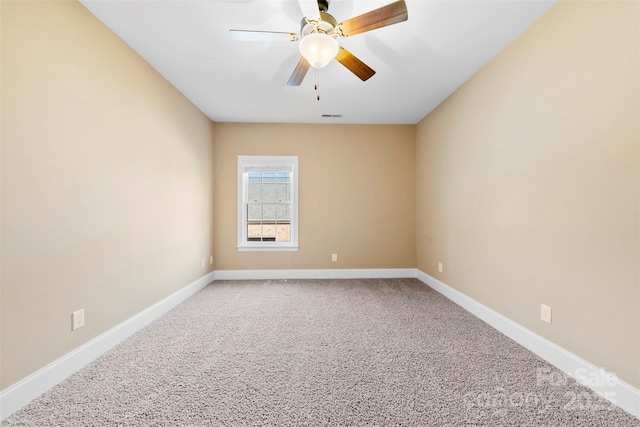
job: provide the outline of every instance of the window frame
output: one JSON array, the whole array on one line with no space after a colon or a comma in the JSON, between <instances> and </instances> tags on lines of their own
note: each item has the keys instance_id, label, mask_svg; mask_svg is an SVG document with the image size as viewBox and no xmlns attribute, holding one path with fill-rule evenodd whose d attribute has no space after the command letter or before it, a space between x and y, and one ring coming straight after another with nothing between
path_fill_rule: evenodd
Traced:
<instances>
[{"instance_id":1,"label":"window frame","mask_svg":"<svg viewBox=\"0 0 640 427\"><path fill-rule=\"evenodd\" d=\"M237 194L237 251L298 251L298 156L256 156L238 155L237 182L238 187ZM259 171L259 167L265 167L265 171L272 171L281 165L285 171L291 170L290 193L290 241L286 242L268 241L249 241L247 234L248 222L247 213L249 172L246 167L250 167L254 171Z\"/></svg>"}]
</instances>

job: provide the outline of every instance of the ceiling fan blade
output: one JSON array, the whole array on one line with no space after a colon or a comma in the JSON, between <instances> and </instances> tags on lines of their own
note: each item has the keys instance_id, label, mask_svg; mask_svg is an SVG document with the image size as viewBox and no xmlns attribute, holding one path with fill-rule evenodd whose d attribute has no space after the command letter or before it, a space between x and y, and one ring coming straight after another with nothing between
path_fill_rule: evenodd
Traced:
<instances>
[{"instance_id":1,"label":"ceiling fan blade","mask_svg":"<svg viewBox=\"0 0 640 427\"><path fill-rule=\"evenodd\" d=\"M238 30L230 29L229 32L233 39L239 41L289 41L294 42L300 39L296 33L284 32L265 31L243 30Z\"/></svg>"},{"instance_id":2,"label":"ceiling fan blade","mask_svg":"<svg viewBox=\"0 0 640 427\"><path fill-rule=\"evenodd\" d=\"M342 22L337 25L337 30L339 34L346 37L351 36L408 20L408 14L405 1L400 0L390 4L355 17Z\"/></svg>"},{"instance_id":3,"label":"ceiling fan blade","mask_svg":"<svg viewBox=\"0 0 640 427\"><path fill-rule=\"evenodd\" d=\"M294 70L287 84L289 86L299 86L302 82L308 71L310 67L309 62L303 57L301 57Z\"/></svg>"},{"instance_id":4,"label":"ceiling fan blade","mask_svg":"<svg viewBox=\"0 0 640 427\"><path fill-rule=\"evenodd\" d=\"M344 48L340 47L337 55L335 59L356 75L359 78L363 81L365 81L372 77L376 72Z\"/></svg>"},{"instance_id":5,"label":"ceiling fan blade","mask_svg":"<svg viewBox=\"0 0 640 427\"><path fill-rule=\"evenodd\" d=\"M298 0L303 16L306 20L316 21L316 22L321 20L320 16L320 12L317 0Z\"/></svg>"}]
</instances>

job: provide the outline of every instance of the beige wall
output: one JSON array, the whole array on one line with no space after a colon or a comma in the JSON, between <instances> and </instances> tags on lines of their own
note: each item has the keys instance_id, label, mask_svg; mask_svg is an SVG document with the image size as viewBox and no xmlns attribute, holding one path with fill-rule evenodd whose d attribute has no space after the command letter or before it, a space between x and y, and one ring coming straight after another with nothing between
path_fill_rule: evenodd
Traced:
<instances>
[{"instance_id":1,"label":"beige wall","mask_svg":"<svg viewBox=\"0 0 640 427\"><path fill-rule=\"evenodd\" d=\"M78 2L2 2L2 95L1 326L1 385L3 389L209 272L200 263L212 253L212 123ZM74 332L70 331L70 313L80 308L86 309L86 326Z\"/></svg>"},{"instance_id":2,"label":"beige wall","mask_svg":"<svg viewBox=\"0 0 640 427\"><path fill-rule=\"evenodd\" d=\"M215 123L214 127L215 141L215 249L214 257L216 270L263 269L381 268L415 268L415 126L258 124ZM299 252L237 252L237 155L299 155ZM331 262L331 253L338 253L338 263Z\"/></svg>"},{"instance_id":3,"label":"beige wall","mask_svg":"<svg viewBox=\"0 0 640 427\"><path fill-rule=\"evenodd\" d=\"M420 123L417 129L417 244L418 268L590 362L611 371L635 387L640 387L639 144L640 90L638 2L561 2ZM540 322L540 303L553 307L553 325ZM444 273L438 273L437 263L444 263Z\"/></svg>"}]
</instances>

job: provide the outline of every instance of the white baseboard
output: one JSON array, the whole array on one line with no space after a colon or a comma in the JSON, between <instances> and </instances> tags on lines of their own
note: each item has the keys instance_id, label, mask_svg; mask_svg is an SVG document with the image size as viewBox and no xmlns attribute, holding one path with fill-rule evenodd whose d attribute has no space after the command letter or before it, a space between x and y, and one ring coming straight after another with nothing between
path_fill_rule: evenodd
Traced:
<instances>
[{"instance_id":1,"label":"white baseboard","mask_svg":"<svg viewBox=\"0 0 640 427\"><path fill-rule=\"evenodd\" d=\"M612 402L622 409L634 416L640 418L640 390L618 379L614 375L610 374L518 324L418 269L415 276L422 282L526 348L569 375L579 382Z\"/></svg>"},{"instance_id":2,"label":"white baseboard","mask_svg":"<svg viewBox=\"0 0 640 427\"><path fill-rule=\"evenodd\" d=\"M266 280L289 279L349 279L372 278L416 278L416 269L412 268L404 269L311 269L305 270L301 269L283 270L220 270L216 271L216 280Z\"/></svg>"},{"instance_id":3,"label":"white baseboard","mask_svg":"<svg viewBox=\"0 0 640 427\"><path fill-rule=\"evenodd\" d=\"M124 340L128 337L205 287L215 279L215 272L211 272L109 330L18 382L0 393L0 421L4 419L24 406L37 397L79 370L98 357Z\"/></svg>"},{"instance_id":4,"label":"white baseboard","mask_svg":"<svg viewBox=\"0 0 640 427\"><path fill-rule=\"evenodd\" d=\"M618 379L614 379L601 369L571 353L425 273L418 269L344 269L322 270L219 270L208 274L83 345L10 387L0 393L0 421L21 408L122 341L194 294L214 280L306 279L398 278L416 278L517 342L596 392L610 399L618 406L636 417L640 418L640 390Z\"/></svg>"}]
</instances>

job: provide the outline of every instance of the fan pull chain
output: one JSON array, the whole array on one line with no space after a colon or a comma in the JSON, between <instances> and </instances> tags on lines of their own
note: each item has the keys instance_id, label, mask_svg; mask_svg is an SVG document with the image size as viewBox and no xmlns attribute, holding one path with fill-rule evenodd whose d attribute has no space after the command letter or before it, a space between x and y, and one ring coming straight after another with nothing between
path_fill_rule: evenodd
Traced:
<instances>
[{"instance_id":1,"label":"fan pull chain","mask_svg":"<svg viewBox=\"0 0 640 427\"><path fill-rule=\"evenodd\" d=\"M315 84L314 88L316 92L316 96L318 101L320 100L319 86L319 70L317 67L315 70Z\"/></svg>"}]
</instances>

